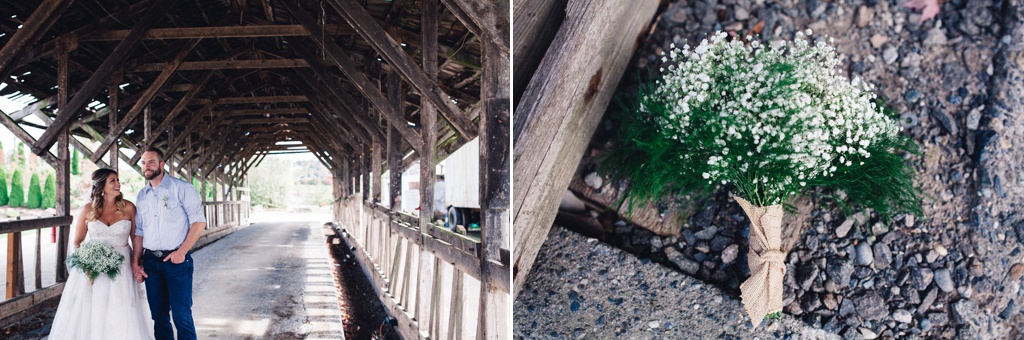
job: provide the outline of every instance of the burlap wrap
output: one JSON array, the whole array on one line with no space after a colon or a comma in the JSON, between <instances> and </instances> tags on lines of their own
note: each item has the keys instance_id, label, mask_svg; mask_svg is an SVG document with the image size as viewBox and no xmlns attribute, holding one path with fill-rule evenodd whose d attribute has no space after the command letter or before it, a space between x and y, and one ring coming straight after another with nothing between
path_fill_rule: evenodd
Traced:
<instances>
[{"instance_id":1,"label":"burlap wrap","mask_svg":"<svg viewBox=\"0 0 1024 340\"><path fill-rule=\"evenodd\" d=\"M740 197L735 198L751 221L749 243L748 261L751 275L741 286L741 299L755 329L767 314L782 310L783 290L783 281L786 271L785 262L786 254L781 248L781 229L783 214L783 209L781 205L776 205L765 207L757 207Z\"/></svg>"}]
</instances>

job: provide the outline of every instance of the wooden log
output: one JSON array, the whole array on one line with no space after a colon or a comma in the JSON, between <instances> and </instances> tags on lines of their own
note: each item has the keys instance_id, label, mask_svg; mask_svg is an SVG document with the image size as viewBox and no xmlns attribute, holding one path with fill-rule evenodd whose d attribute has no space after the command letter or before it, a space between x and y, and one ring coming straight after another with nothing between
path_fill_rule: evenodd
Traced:
<instances>
[{"instance_id":1,"label":"wooden log","mask_svg":"<svg viewBox=\"0 0 1024 340\"><path fill-rule=\"evenodd\" d=\"M515 36L513 43L514 64L513 99L513 109L518 106L519 100L542 59L564 18L565 10L568 0L534 0L530 1L513 1Z\"/></svg>"},{"instance_id":2,"label":"wooden log","mask_svg":"<svg viewBox=\"0 0 1024 340\"><path fill-rule=\"evenodd\" d=\"M115 76L110 83L108 87L108 108L110 109L108 113L109 131L113 131L116 127L118 120L118 115L120 87L119 88L121 77ZM110 148L109 157L109 162L110 168L116 171L118 170L118 147L115 145ZM135 164L137 162L128 162L131 164Z\"/></svg>"},{"instance_id":3,"label":"wooden log","mask_svg":"<svg viewBox=\"0 0 1024 340\"><path fill-rule=\"evenodd\" d=\"M388 123L388 141L387 152L389 171L389 193L390 201L388 205L389 210L396 211L400 211L400 200L406 198L400 198L401 186L401 171L398 166L401 162L402 157L401 150L401 139L398 138L399 132L395 125ZM398 75L392 72L387 75L387 89L390 103L396 111L401 112L403 103L401 99L401 82Z\"/></svg>"},{"instance_id":4,"label":"wooden log","mask_svg":"<svg viewBox=\"0 0 1024 340\"><path fill-rule=\"evenodd\" d=\"M308 101L308 97L301 95L286 95L284 96L268 96L246 97L231 97L215 99L205 98L194 100L194 103L199 104L205 104L214 103L218 105L241 104L268 103L281 103L304 102Z\"/></svg>"},{"instance_id":5,"label":"wooden log","mask_svg":"<svg viewBox=\"0 0 1024 340\"><path fill-rule=\"evenodd\" d=\"M63 217L70 217L70 194L71 188L70 175L69 132L67 127L61 127L55 122L48 127L46 132L54 131L57 145L57 161L53 167L56 175L55 182L57 194L55 204L56 215ZM59 112L58 121L61 116L71 116L72 112L67 112L67 107L77 105L68 101L69 94L68 53L72 39L63 39L58 45L58 108ZM61 224L58 228L57 252L55 277L57 282L65 282L69 276L64 262L68 256L67 252L70 232L70 221L66 224Z\"/></svg>"},{"instance_id":6,"label":"wooden log","mask_svg":"<svg viewBox=\"0 0 1024 340\"><path fill-rule=\"evenodd\" d=\"M514 243L513 281L515 294L522 288L538 251L546 238L557 211L558 204L581 157L609 102L635 48L637 39L644 33L657 7L657 2L630 2L573 0L568 3L565 19L516 110L514 126L514 162L516 169L514 186L519 189L513 203L514 223L517 227Z\"/></svg>"},{"instance_id":7,"label":"wooden log","mask_svg":"<svg viewBox=\"0 0 1024 340\"><path fill-rule=\"evenodd\" d=\"M159 21L158 19L167 14L168 7L174 2L169 0L156 0L154 4L148 9L146 14L138 22L127 37L123 40L95 71L65 107L61 107L60 113L53 124L41 135L37 143L32 145L33 152L39 154L48 149L54 144L59 134L88 102L92 101L93 96L107 81L116 69L120 67L141 40L142 34L152 25Z\"/></svg>"}]
</instances>

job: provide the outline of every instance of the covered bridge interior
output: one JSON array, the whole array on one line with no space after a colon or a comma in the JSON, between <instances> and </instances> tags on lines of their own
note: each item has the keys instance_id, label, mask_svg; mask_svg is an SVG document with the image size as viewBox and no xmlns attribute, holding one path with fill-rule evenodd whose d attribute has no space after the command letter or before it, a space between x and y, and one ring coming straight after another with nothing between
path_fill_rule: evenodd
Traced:
<instances>
[{"instance_id":1,"label":"covered bridge interior","mask_svg":"<svg viewBox=\"0 0 1024 340\"><path fill-rule=\"evenodd\" d=\"M501 314L509 302L509 144L509 1L435 0L184 0L9 0L0 7L0 95L29 104L19 111L0 114L0 122L57 171L57 217L37 220L0 222L0 233L16 234L22 231L60 226L60 240L66 244L70 217L68 178L69 148L74 147L98 165L117 169L121 163L137 169L141 151L154 146L167 154L168 170L178 176L212 182L216 200L230 200L232 188L244 185L246 173L268 155L311 151L334 176L335 222L350 229L383 218L382 231L396 237L398 252L452 265L481 281L478 336L507 336L507 315ZM394 204L400 196L398 175L418 163L423 184L433 182L435 164L474 138L480 138L480 178L481 240L469 242L437 233L429 216L399 216ZM396 301L388 306L404 326L404 337L435 336L417 307L429 304L410 302L390 291L393 279L372 268L398 254L364 259L368 274L381 276L378 286L381 298ZM23 294L15 274L8 265L8 296ZM389 172L391 202L380 202L382 173ZM431 211L433 191L423 185L420 199L422 211ZM66 278L62 263L67 254L58 254L57 268L59 283ZM374 246L354 237L349 241L371 253ZM413 276L427 281L429 273ZM396 251L386 242L385 251Z\"/></svg>"}]
</instances>

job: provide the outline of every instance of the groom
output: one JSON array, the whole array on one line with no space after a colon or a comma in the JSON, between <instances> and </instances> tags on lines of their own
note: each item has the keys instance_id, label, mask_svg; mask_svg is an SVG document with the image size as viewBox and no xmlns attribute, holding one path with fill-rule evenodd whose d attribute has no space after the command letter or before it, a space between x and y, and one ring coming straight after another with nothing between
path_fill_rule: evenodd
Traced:
<instances>
[{"instance_id":1,"label":"groom","mask_svg":"<svg viewBox=\"0 0 1024 340\"><path fill-rule=\"evenodd\" d=\"M136 220L135 243L144 245L132 251L132 268L137 280L145 280L148 300L154 323L154 332L156 340L171 340L175 337L170 322L172 318L180 340L197 338L191 311L192 301L193 261L189 251L206 227L206 221L200 197L194 186L187 182L170 176L163 171L165 160L163 152L155 148L148 148L141 157L143 172L148 184L138 194Z\"/></svg>"}]
</instances>

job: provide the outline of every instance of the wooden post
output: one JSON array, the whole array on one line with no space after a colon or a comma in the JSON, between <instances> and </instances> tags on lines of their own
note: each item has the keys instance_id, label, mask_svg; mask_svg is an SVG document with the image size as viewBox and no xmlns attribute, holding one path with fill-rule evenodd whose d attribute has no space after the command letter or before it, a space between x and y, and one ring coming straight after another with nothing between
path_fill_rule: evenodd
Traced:
<instances>
[{"instance_id":1,"label":"wooden post","mask_svg":"<svg viewBox=\"0 0 1024 340\"><path fill-rule=\"evenodd\" d=\"M481 212L481 281L479 322L477 338L484 339L508 332L508 314L507 309L508 295L490 284L490 273L495 263L500 263L500 248L506 244L509 227L510 175L509 142L510 137L509 72L509 59L491 42L483 41L484 77L482 81L481 98L484 103L484 112L480 116L480 180L479 193Z\"/></svg>"},{"instance_id":2,"label":"wooden post","mask_svg":"<svg viewBox=\"0 0 1024 340\"><path fill-rule=\"evenodd\" d=\"M120 85L122 78L120 74L118 74L110 81L108 89L109 100L108 107L109 130L114 130L118 122L118 116ZM110 168L116 171L118 170L118 161L119 161L117 144L116 143L110 147L109 154L109 164Z\"/></svg>"},{"instance_id":3,"label":"wooden post","mask_svg":"<svg viewBox=\"0 0 1024 340\"><path fill-rule=\"evenodd\" d=\"M6 273L6 298L9 299L24 293L23 280L21 238L21 232L14 232L8 234Z\"/></svg>"},{"instance_id":4,"label":"wooden post","mask_svg":"<svg viewBox=\"0 0 1024 340\"><path fill-rule=\"evenodd\" d=\"M656 1L629 2L614 1L570 0L563 23L516 108L513 134L515 174L513 186L518 190L512 203L515 229L512 268L515 295L521 290L536 257L547 236L556 215L558 204L595 130L634 51L635 42L644 34L658 6ZM516 40L520 38L517 29Z\"/></svg>"},{"instance_id":5,"label":"wooden post","mask_svg":"<svg viewBox=\"0 0 1024 340\"><path fill-rule=\"evenodd\" d=\"M375 135L372 140L373 145L371 150L372 154L371 156L372 198L373 202L380 202L382 190L381 191L382 179L382 151L384 147L383 142L378 138Z\"/></svg>"},{"instance_id":6,"label":"wooden post","mask_svg":"<svg viewBox=\"0 0 1024 340\"><path fill-rule=\"evenodd\" d=\"M56 176L56 187L57 195L55 204L57 216L69 216L71 211L70 204L70 193L71 189L70 176L70 164L68 128L64 127L57 133L57 155L58 163L55 168ZM64 110L68 105L69 84L68 77L68 44L74 43L66 39L62 39L58 44L58 109L60 114L65 114ZM64 261L68 256L67 252L70 229L69 225L59 226L57 248L56 271L56 282L66 282L68 275Z\"/></svg>"},{"instance_id":7,"label":"wooden post","mask_svg":"<svg viewBox=\"0 0 1024 340\"><path fill-rule=\"evenodd\" d=\"M150 144L152 143L151 138L151 126L152 114L151 105L147 104L144 109L143 115L144 125L144 140L143 138L144 143Z\"/></svg>"},{"instance_id":8,"label":"wooden post","mask_svg":"<svg viewBox=\"0 0 1024 340\"><path fill-rule=\"evenodd\" d=\"M390 200L387 205L391 211L399 211L401 207L400 202L401 182L401 172L400 168L402 156L400 148L401 144L401 138L398 130L392 122L389 122L387 132L388 143L387 152L390 180L389 186ZM390 103L394 108L394 110L400 113L404 112L403 103L401 96L401 77L395 72L391 72L386 76L388 97Z\"/></svg>"},{"instance_id":9,"label":"wooden post","mask_svg":"<svg viewBox=\"0 0 1024 340\"><path fill-rule=\"evenodd\" d=\"M429 235L434 217L434 201L435 167L433 162L436 142L436 110L428 99L421 98L421 135L423 139L423 144L420 150L420 232L424 235ZM423 0L421 9L422 63L425 72L431 81L436 81L437 75L437 32L438 0ZM423 292L433 290L433 262L435 257L429 252L418 246L419 252L416 292L416 309L413 314L418 321L419 333L429 332L429 323L425 321L431 317L429 307L429 295Z\"/></svg>"},{"instance_id":10,"label":"wooden post","mask_svg":"<svg viewBox=\"0 0 1024 340\"><path fill-rule=\"evenodd\" d=\"M371 199L370 192L371 163L370 156L371 150L368 144L364 143L362 149L362 153L360 157L362 167L360 174L362 181L361 191L362 193L362 201L368 201Z\"/></svg>"},{"instance_id":11,"label":"wooden post","mask_svg":"<svg viewBox=\"0 0 1024 340\"><path fill-rule=\"evenodd\" d=\"M34 270L35 284L35 290L38 290L42 288L41 271L42 262L41 257L41 236L43 229L36 229L35 232L36 236L35 245L35 266Z\"/></svg>"}]
</instances>

